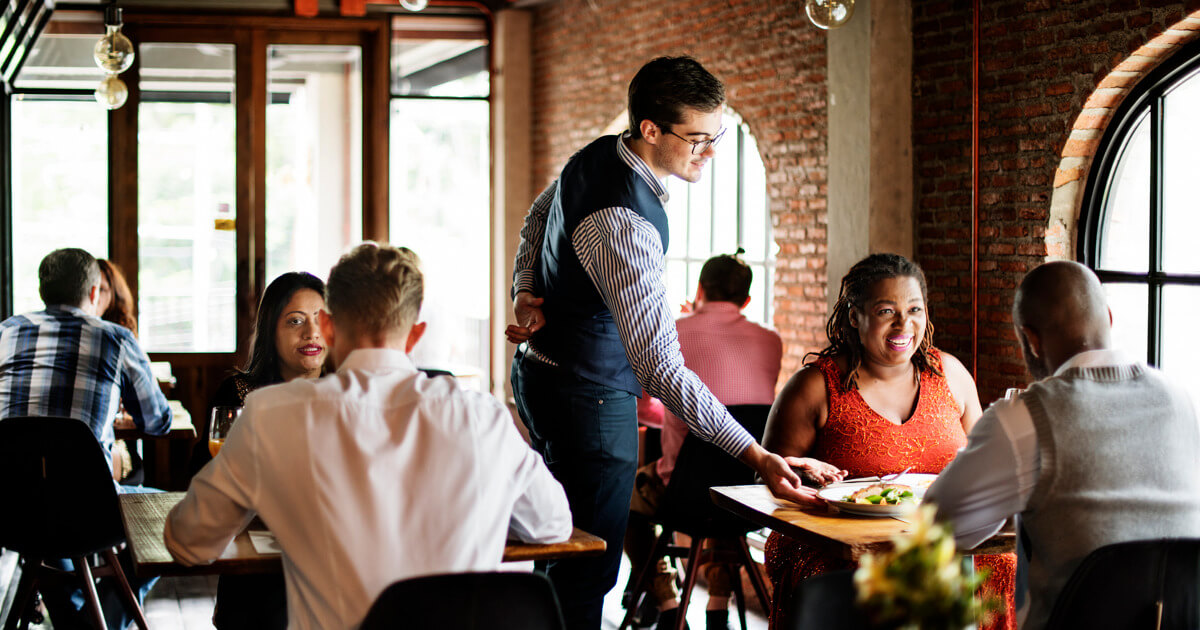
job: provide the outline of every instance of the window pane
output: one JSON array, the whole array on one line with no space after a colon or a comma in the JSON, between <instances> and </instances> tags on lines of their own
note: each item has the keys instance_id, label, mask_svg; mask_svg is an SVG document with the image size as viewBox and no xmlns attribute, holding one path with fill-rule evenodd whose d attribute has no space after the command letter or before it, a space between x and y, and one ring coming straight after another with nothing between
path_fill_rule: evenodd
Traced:
<instances>
[{"instance_id":1,"label":"window pane","mask_svg":"<svg viewBox=\"0 0 1200 630\"><path fill-rule=\"evenodd\" d=\"M490 89L489 60L486 23L482 19L404 16L393 19L393 40L391 52L392 95L399 96L487 97Z\"/></svg>"},{"instance_id":2,"label":"window pane","mask_svg":"<svg viewBox=\"0 0 1200 630\"><path fill-rule=\"evenodd\" d=\"M765 167L762 162L755 140L746 128L744 135L743 159L742 222L743 239L742 246L746 251L746 260L751 261L761 261L774 258L775 247L771 241L769 212L766 191Z\"/></svg>"},{"instance_id":3,"label":"window pane","mask_svg":"<svg viewBox=\"0 0 1200 630\"><path fill-rule=\"evenodd\" d=\"M307 271L324 279L339 256L362 236L361 51L358 46L276 46L268 47L268 63L266 240L268 281L287 271Z\"/></svg>"},{"instance_id":4,"label":"window pane","mask_svg":"<svg viewBox=\"0 0 1200 630\"><path fill-rule=\"evenodd\" d=\"M1147 313L1148 289L1144 284L1113 284L1104 284L1113 318L1113 341L1115 346L1139 360L1146 360L1148 356L1147 344L1148 317Z\"/></svg>"},{"instance_id":5,"label":"window pane","mask_svg":"<svg viewBox=\"0 0 1200 630\"><path fill-rule=\"evenodd\" d=\"M422 258L426 281L422 319L429 323L425 336L412 354L421 367L435 367L478 376L480 389L489 388L489 286L490 252L489 241L490 209L489 104L485 101L452 101L417 99L395 99L391 108L390 240L395 244L410 247Z\"/></svg>"},{"instance_id":6,"label":"window pane","mask_svg":"<svg viewBox=\"0 0 1200 630\"><path fill-rule=\"evenodd\" d=\"M43 305L38 293L38 267L42 258L52 250L63 247L80 247L99 257L108 257L108 202L107 111L91 100L73 101L25 100L18 96L12 102L12 180L13 188L12 237L14 314L41 309Z\"/></svg>"},{"instance_id":7,"label":"window pane","mask_svg":"<svg viewBox=\"0 0 1200 630\"><path fill-rule=\"evenodd\" d=\"M1197 210L1195 187L1196 176L1200 171L1200 158L1195 151L1200 143L1200 74L1194 74L1171 91L1165 98L1164 164L1163 270L1169 273L1200 273L1200 254L1195 245L1195 234L1200 233L1200 214Z\"/></svg>"},{"instance_id":8,"label":"window pane","mask_svg":"<svg viewBox=\"0 0 1200 630\"><path fill-rule=\"evenodd\" d=\"M1200 401L1200 365L1194 360L1200 349L1200 337L1195 336L1194 329L1195 314L1200 311L1200 287L1173 285L1164 286L1163 295L1161 368L1175 381L1190 390L1193 400Z\"/></svg>"},{"instance_id":9,"label":"window pane","mask_svg":"<svg viewBox=\"0 0 1200 630\"><path fill-rule=\"evenodd\" d=\"M1148 272L1149 259L1150 144L1150 125L1148 116L1143 115L1131 134L1118 160L1110 185L1104 213L1104 223L1101 227L1100 267L1107 270Z\"/></svg>"},{"instance_id":10,"label":"window pane","mask_svg":"<svg viewBox=\"0 0 1200 630\"><path fill-rule=\"evenodd\" d=\"M769 322L772 315L773 260L776 247L771 240L766 194L765 169L748 127L735 112L727 111L721 123L727 131L700 182L693 185L673 177L666 179L670 197L667 206L671 243L668 253L667 296L685 295L688 300L693 297L702 263L713 255L733 253L739 245L747 250L742 259L752 266L755 276L751 289L752 303L745 313L748 318L758 322ZM739 158L742 181L740 201L738 195ZM737 240L739 223L741 227L741 243ZM738 137L739 127L741 131L740 147Z\"/></svg>"},{"instance_id":11,"label":"window pane","mask_svg":"<svg viewBox=\"0 0 1200 630\"><path fill-rule=\"evenodd\" d=\"M149 43L140 45L143 99L139 109L138 209L139 269L139 328L144 346L151 352L232 352L236 345L235 152L235 114L232 104L234 46L217 44L171 44Z\"/></svg>"},{"instance_id":12,"label":"window pane","mask_svg":"<svg viewBox=\"0 0 1200 630\"><path fill-rule=\"evenodd\" d=\"M693 300L695 294L693 285L693 290L689 292L687 288L687 265L681 261L671 260L666 263L666 279L668 308L674 309L678 306Z\"/></svg>"},{"instance_id":13,"label":"window pane","mask_svg":"<svg viewBox=\"0 0 1200 630\"><path fill-rule=\"evenodd\" d=\"M722 141L716 148L717 154L710 162L711 175L714 192L712 201L713 229L710 251L716 254L724 253L733 254L738 246L738 200L737 193L738 155L737 126L726 127ZM699 185L708 184L703 179Z\"/></svg>"},{"instance_id":14,"label":"window pane","mask_svg":"<svg viewBox=\"0 0 1200 630\"><path fill-rule=\"evenodd\" d=\"M687 184L688 190L687 255L689 259L706 260L712 250L712 215L713 207L712 184L712 170L703 174L701 181L693 184Z\"/></svg>"}]
</instances>

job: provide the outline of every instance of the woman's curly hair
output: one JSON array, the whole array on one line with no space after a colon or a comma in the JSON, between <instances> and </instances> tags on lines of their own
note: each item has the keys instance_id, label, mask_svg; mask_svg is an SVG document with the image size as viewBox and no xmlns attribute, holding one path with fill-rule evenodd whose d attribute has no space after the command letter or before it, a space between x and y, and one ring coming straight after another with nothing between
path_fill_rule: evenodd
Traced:
<instances>
[{"instance_id":1,"label":"woman's curly hair","mask_svg":"<svg viewBox=\"0 0 1200 630\"><path fill-rule=\"evenodd\" d=\"M927 287L925 275L919 265L904 257L896 254L885 253L871 255L856 263L842 279L839 296L826 326L829 345L821 351L805 356L825 357L846 356L849 368L844 376L843 387L848 390L857 388L857 378L863 355L863 347L856 328L852 327L852 308L862 308L876 283L882 280L899 277L911 277L918 282L923 298L927 298ZM927 368L942 377L940 366L931 356L934 328L931 319L927 319L924 335L912 360L919 374Z\"/></svg>"}]
</instances>

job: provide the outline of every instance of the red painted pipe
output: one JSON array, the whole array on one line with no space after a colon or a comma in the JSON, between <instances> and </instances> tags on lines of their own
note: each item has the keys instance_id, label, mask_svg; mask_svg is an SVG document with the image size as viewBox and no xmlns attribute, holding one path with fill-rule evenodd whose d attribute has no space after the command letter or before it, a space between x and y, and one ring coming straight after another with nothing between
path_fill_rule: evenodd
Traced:
<instances>
[{"instance_id":1,"label":"red painted pipe","mask_svg":"<svg viewBox=\"0 0 1200 630\"><path fill-rule=\"evenodd\" d=\"M979 216L980 194L980 118L979 95L979 43L980 21L980 0L973 1L972 61L972 232L971 239L972 247L971 270L971 307L972 315L971 334L972 376L978 381L979 302L978 297L979 275Z\"/></svg>"}]
</instances>

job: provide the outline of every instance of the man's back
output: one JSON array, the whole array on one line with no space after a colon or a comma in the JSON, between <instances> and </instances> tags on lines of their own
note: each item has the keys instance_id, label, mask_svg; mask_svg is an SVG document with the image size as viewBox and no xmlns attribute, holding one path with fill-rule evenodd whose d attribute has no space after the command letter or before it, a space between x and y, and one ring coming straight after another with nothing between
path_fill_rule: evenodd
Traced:
<instances>
[{"instance_id":1,"label":"man's back","mask_svg":"<svg viewBox=\"0 0 1200 630\"><path fill-rule=\"evenodd\" d=\"M120 326L86 315L79 308L56 306L46 310L14 316L0 323L0 418L23 416L59 416L76 418L88 423L108 454L114 442L112 422L123 399L128 413L149 433L162 433L170 426L171 416L165 399L151 373L148 361L130 332Z\"/></svg>"},{"instance_id":2,"label":"man's back","mask_svg":"<svg viewBox=\"0 0 1200 630\"><path fill-rule=\"evenodd\" d=\"M562 489L519 436L507 412L492 396L461 390L452 378L420 376L404 353L386 350L355 350L336 374L314 382L298 381L257 391L248 398L243 416L219 456L194 479L193 490L171 517L187 518L187 526L168 526L167 541L179 558L201 560L221 551L223 528L205 532L205 522L242 509L259 513L284 550L291 628L339 628L358 623L381 590L396 580L424 574L495 569L499 566L509 523L523 539L534 541L562 540L571 532L571 518ZM205 485L221 489L219 493L204 492Z\"/></svg>"},{"instance_id":3,"label":"man's back","mask_svg":"<svg viewBox=\"0 0 1200 630\"><path fill-rule=\"evenodd\" d=\"M1029 577L1031 596L1029 627L1041 627L1063 585L1086 554L1108 544L1134 540L1173 537L1200 537L1200 459L1200 427L1186 394L1168 384L1162 374L1139 364L1076 368L1034 384L1023 395L1036 429L1041 464L1037 482L1021 521L1032 542Z\"/></svg>"}]
</instances>

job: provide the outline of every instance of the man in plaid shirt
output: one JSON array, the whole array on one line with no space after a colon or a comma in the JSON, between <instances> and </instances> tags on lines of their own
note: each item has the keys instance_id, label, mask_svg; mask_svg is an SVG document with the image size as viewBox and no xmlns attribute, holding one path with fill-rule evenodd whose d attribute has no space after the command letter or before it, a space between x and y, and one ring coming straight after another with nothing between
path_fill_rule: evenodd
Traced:
<instances>
[{"instance_id":1,"label":"man in plaid shirt","mask_svg":"<svg viewBox=\"0 0 1200 630\"><path fill-rule=\"evenodd\" d=\"M76 418L88 424L102 447L111 469L111 451L114 445L114 421L122 404L136 427L153 436L167 433L173 418L166 399L151 372L148 357L129 330L98 318L101 279L98 263L87 251L71 248L48 253L39 266L39 291L46 306L45 310L14 316L0 323L0 419L21 416L55 416ZM81 618L82 599L68 589L40 588L56 628L76 627L70 621ZM116 597L108 597L110 589L103 584L99 592L109 628L124 628L130 619ZM127 569L132 585L143 597L154 581L141 582ZM62 568L72 570L69 560L62 560ZM120 486L121 491L140 491Z\"/></svg>"}]
</instances>

